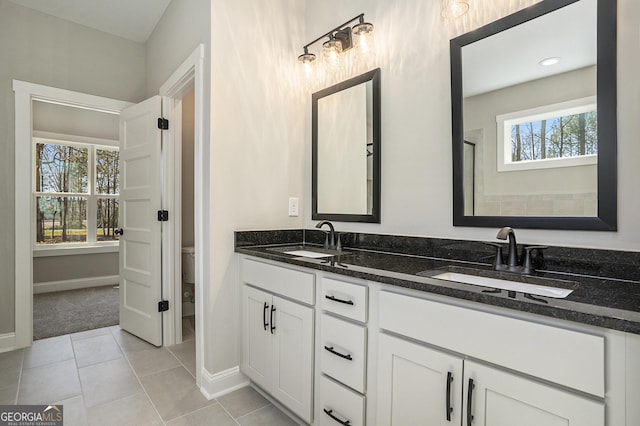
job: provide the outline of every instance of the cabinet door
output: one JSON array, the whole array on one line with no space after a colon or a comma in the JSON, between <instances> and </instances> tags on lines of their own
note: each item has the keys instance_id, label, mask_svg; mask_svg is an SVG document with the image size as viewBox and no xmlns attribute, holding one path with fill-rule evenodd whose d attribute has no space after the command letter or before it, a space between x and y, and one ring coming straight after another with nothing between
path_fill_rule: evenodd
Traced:
<instances>
[{"instance_id":1,"label":"cabinet door","mask_svg":"<svg viewBox=\"0 0 640 426\"><path fill-rule=\"evenodd\" d=\"M306 421L311 423L313 375L313 355L314 351L313 332L313 309L275 296L273 298L274 316L273 357L275 361L274 370L274 380L272 390L273 396L279 400L292 411Z\"/></svg>"},{"instance_id":2,"label":"cabinet door","mask_svg":"<svg viewBox=\"0 0 640 426\"><path fill-rule=\"evenodd\" d=\"M242 319L243 337L243 372L252 380L264 389L268 389L272 372L272 342L273 336L270 329L270 312L272 296L267 293L245 285L243 289L243 315Z\"/></svg>"},{"instance_id":3,"label":"cabinet door","mask_svg":"<svg viewBox=\"0 0 640 426\"><path fill-rule=\"evenodd\" d=\"M460 398L463 361L459 358L427 347L385 334L379 335L378 395L377 413L379 425L426 425L430 426L447 425L459 425L461 421L461 403Z\"/></svg>"},{"instance_id":4,"label":"cabinet door","mask_svg":"<svg viewBox=\"0 0 640 426\"><path fill-rule=\"evenodd\" d=\"M581 426L601 426L605 425L604 414L604 404L563 390L490 367L467 361L465 367L463 399L464 403L463 416L463 426Z\"/></svg>"}]
</instances>

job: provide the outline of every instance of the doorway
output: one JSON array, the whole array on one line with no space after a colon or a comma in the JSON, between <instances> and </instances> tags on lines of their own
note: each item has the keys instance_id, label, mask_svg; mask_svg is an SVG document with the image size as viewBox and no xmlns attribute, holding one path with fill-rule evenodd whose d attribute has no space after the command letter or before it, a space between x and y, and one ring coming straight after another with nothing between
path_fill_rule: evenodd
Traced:
<instances>
[{"instance_id":1,"label":"doorway","mask_svg":"<svg viewBox=\"0 0 640 426\"><path fill-rule=\"evenodd\" d=\"M34 158L33 170L35 187L33 196L35 233L33 244L33 333L34 340L110 326L118 324L118 192L119 181L118 158L118 115L81 108L34 100L32 104L32 127Z\"/></svg>"},{"instance_id":2,"label":"doorway","mask_svg":"<svg viewBox=\"0 0 640 426\"><path fill-rule=\"evenodd\" d=\"M33 321L33 269L32 246L35 236L35 226L32 220L34 208L32 200L33 178L30 167L17 167L15 179L16 184L15 201L15 235L25 237L15 239L15 333L7 339L12 348L30 347L33 337L32 331ZM194 91L194 155L197 160L194 165L194 230L194 245L197 253L201 253L205 245L204 224L205 212L204 174L203 109L203 73L204 48L201 44L159 90L164 102L163 115L171 121L181 115L180 108L183 96ZM32 102L39 101L117 115L132 103L14 80L13 87L15 94L15 164L33 165L32 136ZM163 345L172 345L182 340L181 325L182 321L181 294L181 257L180 219L174 215L175 220L171 221L162 236L163 247L168 248L162 252L162 272L168 283L163 289L162 297L170 302L174 309L162 317ZM179 150L177 142L182 137L174 132L182 126L172 126L168 132L167 154L162 159L164 168L163 183L167 208L180 216L180 189L176 188L175 167L172 151ZM202 256L196 255L195 284L196 342L202 342L203 336L202 302L198 296L201 292L205 269ZM203 355L202 345L196 345L196 371L201 371ZM196 382L201 382L199 373Z\"/></svg>"}]
</instances>

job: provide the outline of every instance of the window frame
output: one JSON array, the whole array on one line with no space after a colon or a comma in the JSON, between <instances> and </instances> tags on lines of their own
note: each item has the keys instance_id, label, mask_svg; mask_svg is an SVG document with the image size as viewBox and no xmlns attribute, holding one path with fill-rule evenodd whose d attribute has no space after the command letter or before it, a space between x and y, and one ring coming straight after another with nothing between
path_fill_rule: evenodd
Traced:
<instances>
[{"instance_id":1,"label":"window frame","mask_svg":"<svg viewBox=\"0 0 640 426\"><path fill-rule=\"evenodd\" d=\"M119 248L119 241L97 241L97 207L98 199L119 199L121 194L96 194L96 151L100 149L119 151L119 141L117 140L71 135L33 130L32 137L32 155L31 174L35 177L37 159L35 153L37 143L44 143L80 147L88 149L88 174L87 193L36 192L36 183L34 178L31 189L32 207L31 221L35 225L37 212L36 203L37 197L44 196L54 196L58 195L70 197L83 197L87 199L87 233L85 242L75 242L51 244L38 244L34 236L31 243L34 257L40 257L112 252L117 252Z\"/></svg>"},{"instance_id":2,"label":"window frame","mask_svg":"<svg viewBox=\"0 0 640 426\"><path fill-rule=\"evenodd\" d=\"M573 115L586 112L597 111L597 96L591 96L509 113L496 116L497 132L497 171L502 172L570 167L597 164L597 154L592 154L580 156L531 160L512 161L512 150L511 127L516 124L520 124L545 119Z\"/></svg>"}]
</instances>

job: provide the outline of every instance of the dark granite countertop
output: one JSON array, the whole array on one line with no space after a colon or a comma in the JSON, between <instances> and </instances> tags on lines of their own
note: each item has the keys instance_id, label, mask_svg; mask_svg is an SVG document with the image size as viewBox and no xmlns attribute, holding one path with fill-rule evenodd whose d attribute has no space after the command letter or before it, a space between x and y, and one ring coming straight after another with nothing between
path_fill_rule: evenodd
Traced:
<instances>
[{"instance_id":1,"label":"dark granite countertop","mask_svg":"<svg viewBox=\"0 0 640 426\"><path fill-rule=\"evenodd\" d=\"M500 273L503 278L526 282L527 276L505 272L496 273L489 263L476 260L472 261L365 249L346 246L343 255L318 259L294 256L278 251L284 246L293 246L321 248L321 244L307 242L303 244L304 238L298 239L297 234L290 234L284 239L269 239L265 240L250 238L245 240L236 233L236 252L271 260L380 283L437 294L470 301L611 329L640 334L640 281L578 274L564 271L538 270L533 274L532 280L561 280L575 289L567 298L561 299L504 291L494 292L484 287L431 278L431 276L446 271L465 272L471 268L474 274L492 277Z\"/></svg>"}]
</instances>

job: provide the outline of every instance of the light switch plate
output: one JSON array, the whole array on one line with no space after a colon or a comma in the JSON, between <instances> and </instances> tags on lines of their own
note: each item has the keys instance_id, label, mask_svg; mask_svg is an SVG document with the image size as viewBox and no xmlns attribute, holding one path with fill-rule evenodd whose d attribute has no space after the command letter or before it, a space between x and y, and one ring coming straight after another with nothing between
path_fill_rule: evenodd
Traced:
<instances>
[{"instance_id":1,"label":"light switch plate","mask_svg":"<svg viewBox=\"0 0 640 426\"><path fill-rule=\"evenodd\" d=\"M291 217L295 217L299 216L299 199L296 197L289 197L288 210L288 215Z\"/></svg>"}]
</instances>

